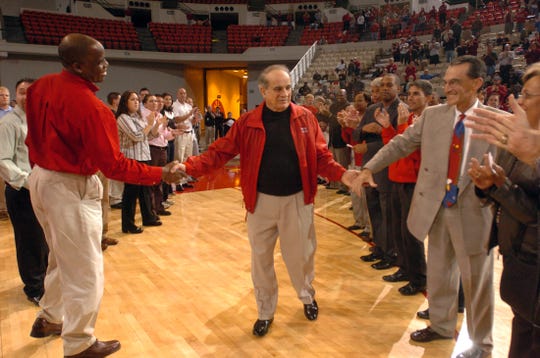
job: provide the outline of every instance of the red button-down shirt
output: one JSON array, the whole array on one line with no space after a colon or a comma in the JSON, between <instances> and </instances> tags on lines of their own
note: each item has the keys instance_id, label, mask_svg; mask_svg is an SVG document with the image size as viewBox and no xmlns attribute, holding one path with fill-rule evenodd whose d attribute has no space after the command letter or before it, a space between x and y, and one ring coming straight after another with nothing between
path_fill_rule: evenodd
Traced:
<instances>
[{"instance_id":1,"label":"red button-down shirt","mask_svg":"<svg viewBox=\"0 0 540 358\"><path fill-rule=\"evenodd\" d=\"M27 112L28 132L26 142L31 163L36 164L43 168L50 170L81 175L92 175L99 170L108 178L135 184L153 185L161 181L162 168L146 166L134 160L125 158L119 149L118 131L116 121L110 109L94 95L98 89L94 84L65 70L60 73L44 76L29 87L27 94Z\"/></svg>"}]
</instances>

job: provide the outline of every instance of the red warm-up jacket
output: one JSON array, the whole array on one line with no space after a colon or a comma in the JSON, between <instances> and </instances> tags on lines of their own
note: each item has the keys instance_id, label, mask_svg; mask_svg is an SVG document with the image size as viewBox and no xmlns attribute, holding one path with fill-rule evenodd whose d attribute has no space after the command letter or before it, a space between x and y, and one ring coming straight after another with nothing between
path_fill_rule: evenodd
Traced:
<instances>
[{"instance_id":1,"label":"red warm-up jacket","mask_svg":"<svg viewBox=\"0 0 540 358\"><path fill-rule=\"evenodd\" d=\"M388 176L391 181L399 183L416 183L419 169L421 156L419 150L417 150L408 156L393 163L388 167ZM411 113L406 124L398 125L397 130L390 126L387 128L383 128L381 134L384 144L387 144L394 137L404 132L407 128L407 127L413 123L414 114Z\"/></svg>"},{"instance_id":2,"label":"red warm-up jacket","mask_svg":"<svg viewBox=\"0 0 540 358\"><path fill-rule=\"evenodd\" d=\"M240 153L240 174L242 191L246 208L250 212L254 212L257 196L257 186L259 170L262 158L266 135L262 119L262 113L265 103L263 103L255 109L242 115L229 130L226 136L216 141L202 155L189 157L185 163L187 173L193 176L200 176L222 167L231 159ZM336 162L328 148L315 116L307 109L291 103L290 129L298 157L305 203L309 204L313 203L317 188L317 174L325 177L332 181L339 181L346 170Z\"/></svg>"}]
</instances>

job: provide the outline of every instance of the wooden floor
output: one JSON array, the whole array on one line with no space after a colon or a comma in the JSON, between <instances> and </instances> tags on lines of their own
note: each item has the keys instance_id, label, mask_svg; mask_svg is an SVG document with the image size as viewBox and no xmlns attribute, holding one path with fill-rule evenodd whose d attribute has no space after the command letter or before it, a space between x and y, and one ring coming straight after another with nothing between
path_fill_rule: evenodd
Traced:
<instances>
[{"instance_id":1,"label":"wooden floor","mask_svg":"<svg viewBox=\"0 0 540 358\"><path fill-rule=\"evenodd\" d=\"M106 285L95 334L101 340L120 339L123 348L113 357L418 357L450 357L469 347L466 330L461 331L457 342L450 340L417 345L408 339L413 330L425 327L426 322L416 318L416 312L427 307L425 296L403 297L397 290L403 283L392 284L382 281L381 276L395 270L377 271L359 260L359 256L368 253L369 247L345 227L353 224L349 198L320 187L316 202L316 223L318 243L315 285L320 311L318 321L310 322L304 318L302 305L292 288L278 248L275 253L277 274L280 286L278 308L269 334L261 339L250 332L257 315L250 274L250 254L241 191L237 188L231 188L186 192L173 196L172 216L162 218L163 226L148 228L140 235L121 234L120 210L113 210L110 236L120 240L119 245L104 252ZM28 336L38 308L25 299L17 269L11 224L0 220L0 355L5 358L62 357L61 338L35 339ZM497 295L494 334L495 345L493 357L507 357L512 313ZM238 183L235 168L224 171L232 186ZM497 293L501 262L497 259L495 288ZM202 182L197 185L206 189L220 186Z\"/></svg>"}]
</instances>

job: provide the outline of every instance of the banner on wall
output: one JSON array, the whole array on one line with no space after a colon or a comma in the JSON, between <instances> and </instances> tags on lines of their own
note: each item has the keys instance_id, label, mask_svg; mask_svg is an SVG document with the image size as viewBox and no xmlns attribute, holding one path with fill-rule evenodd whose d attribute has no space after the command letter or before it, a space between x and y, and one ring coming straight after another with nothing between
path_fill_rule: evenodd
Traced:
<instances>
[{"instance_id":1,"label":"banner on wall","mask_svg":"<svg viewBox=\"0 0 540 358\"><path fill-rule=\"evenodd\" d=\"M220 99L221 99L221 95L218 95L216 99L212 102L211 106L213 111L215 111L216 107L219 107L222 114L223 112L224 116L226 113L223 104Z\"/></svg>"}]
</instances>

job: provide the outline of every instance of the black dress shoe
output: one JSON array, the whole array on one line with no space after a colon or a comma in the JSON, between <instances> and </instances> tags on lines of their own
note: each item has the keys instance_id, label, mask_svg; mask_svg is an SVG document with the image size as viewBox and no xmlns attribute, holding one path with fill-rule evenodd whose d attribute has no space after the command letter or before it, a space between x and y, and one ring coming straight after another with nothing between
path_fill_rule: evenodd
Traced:
<instances>
[{"instance_id":1,"label":"black dress shoe","mask_svg":"<svg viewBox=\"0 0 540 358\"><path fill-rule=\"evenodd\" d=\"M171 212L166 210L161 210L157 211L157 214L163 216L170 216L171 214Z\"/></svg>"},{"instance_id":2,"label":"black dress shoe","mask_svg":"<svg viewBox=\"0 0 540 358\"><path fill-rule=\"evenodd\" d=\"M68 358L76 358L105 357L119 350L121 346L120 342L116 340L106 341L102 341L96 340L92 346L81 352L77 354L63 357Z\"/></svg>"},{"instance_id":3,"label":"black dress shoe","mask_svg":"<svg viewBox=\"0 0 540 358\"><path fill-rule=\"evenodd\" d=\"M62 323L58 324L48 322L45 318L37 318L33 324L30 334L31 337L38 338L42 338L47 337L53 335L60 335L62 331Z\"/></svg>"},{"instance_id":4,"label":"black dress shoe","mask_svg":"<svg viewBox=\"0 0 540 358\"><path fill-rule=\"evenodd\" d=\"M377 270L383 270L388 269L394 266L395 261L388 259L384 259L380 261L371 265L371 267Z\"/></svg>"},{"instance_id":5,"label":"black dress shoe","mask_svg":"<svg viewBox=\"0 0 540 358\"><path fill-rule=\"evenodd\" d=\"M313 302L310 304L304 304L304 313L305 317L309 320L316 320L318 316L318 305L316 301L314 299Z\"/></svg>"},{"instance_id":6,"label":"black dress shoe","mask_svg":"<svg viewBox=\"0 0 540 358\"><path fill-rule=\"evenodd\" d=\"M389 275L386 275L382 277L384 281L391 282L398 282L407 281L409 280L408 275L404 270L400 268L400 269L393 274Z\"/></svg>"},{"instance_id":7,"label":"black dress shoe","mask_svg":"<svg viewBox=\"0 0 540 358\"><path fill-rule=\"evenodd\" d=\"M429 308L425 309L427 310L419 311L417 313L417 317L421 319L429 320L430 316L429 315Z\"/></svg>"},{"instance_id":8,"label":"black dress shoe","mask_svg":"<svg viewBox=\"0 0 540 358\"><path fill-rule=\"evenodd\" d=\"M163 223L159 220L154 220L156 221L152 221L147 223L143 223L144 226L161 226L162 224Z\"/></svg>"},{"instance_id":9,"label":"black dress shoe","mask_svg":"<svg viewBox=\"0 0 540 358\"><path fill-rule=\"evenodd\" d=\"M273 321L273 318L269 320L259 320L258 318L253 327L253 334L261 337L267 334L269 328Z\"/></svg>"},{"instance_id":10,"label":"black dress shoe","mask_svg":"<svg viewBox=\"0 0 540 358\"><path fill-rule=\"evenodd\" d=\"M371 262L376 261L382 259L382 256L378 254L374 253L370 253L372 254L360 256L360 259L365 262Z\"/></svg>"},{"instance_id":11,"label":"black dress shoe","mask_svg":"<svg viewBox=\"0 0 540 358\"><path fill-rule=\"evenodd\" d=\"M139 234L143 232L143 228L141 227L133 226L135 227L127 228L123 228L122 231L124 233L128 233L128 232L132 234Z\"/></svg>"},{"instance_id":12,"label":"black dress shoe","mask_svg":"<svg viewBox=\"0 0 540 358\"><path fill-rule=\"evenodd\" d=\"M364 231L358 234L358 235L364 242L369 243L373 241L372 236L371 238L371 233L368 231Z\"/></svg>"},{"instance_id":13,"label":"black dress shoe","mask_svg":"<svg viewBox=\"0 0 540 358\"><path fill-rule=\"evenodd\" d=\"M41 298L41 296L27 296L27 300L37 306L39 306L39 302Z\"/></svg>"},{"instance_id":14,"label":"black dress shoe","mask_svg":"<svg viewBox=\"0 0 540 358\"><path fill-rule=\"evenodd\" d=\"M418 293L423 292L426 290L426 286L417 286L409 282L408 284L398 289L398 290L402 295L406 296L410 296L415 295Z\"/></svg>"},{"instance_id":15,"label":"black dress shoe","mask_svg":"<svg viewBox=\"0 0 540 358\"><path fill-rule=\"evenodd\" d=\"M186 188L193 188L195 187L191 184L187 183L186 184L182 184L183 187Z\"/></svg>"},{"instance_id":16,"label":"black dress shoe","mask_svg":"<svg viewBox=\"0 0 540 358\"><path fill-rule=\"evenodd\" d=\"M411 340L418 342L430 342L434 340L448 339L452 339L452 337L449 337L443 336L436 332L428 326L424 329L418 330L414 332L410 335Z\"/></svg>"},{"instance_id":17,"label":"black dress shoe","mask_svg":"<svg viewBox=\"0 0 540 358\"><path fill-rule=\"evenodd\" d=\"M364 230L364 227L357 225L353 225L346 228L349 230Z\"/></svg>"}]
</instances>

